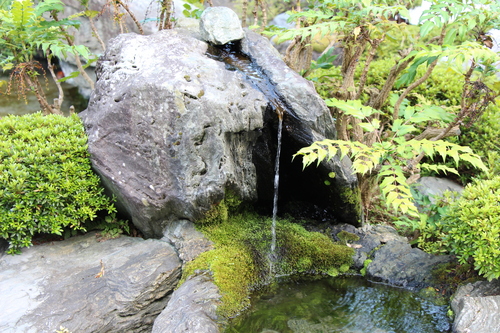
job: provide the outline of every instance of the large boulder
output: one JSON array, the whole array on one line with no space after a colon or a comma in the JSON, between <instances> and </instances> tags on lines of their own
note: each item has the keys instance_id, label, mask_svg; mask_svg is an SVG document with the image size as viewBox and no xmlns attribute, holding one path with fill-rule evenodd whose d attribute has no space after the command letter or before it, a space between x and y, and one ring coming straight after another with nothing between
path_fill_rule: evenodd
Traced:
<instances>
[{"instance_id":1,"label":"large boulder","mask_svg":"<svg viewBox=\"0 0 500 333\"><path fill-rule=\"evenodd\" d=\"M149 36L123 34L110 41L107 51L98 63L96 88L91 97L88 108L81 115L89 137L89 149L93 166L102 177L104 184L117 198L120 209L131 217L135 225L148 237L161 237L169 222L183 219L197 222L224 198L228 189L245 201L264 200L265 204L272 205L274 165L277 141L276 132L277 116L271 109L265 96L248 81L241 72L227 69L225 64L206 56L208 44L183 30L164 30ZM242 42L243 49L267 74L291 109L284 117L283 152L285 193L295 192L303 194L297 200L316 200L330 206L336 204L338 216L352 223L357 223L357 206L342 196L342 189L353 189L356 180L347 169L348 165L337 161L322 164L318 172L312 168L303 174L299 159L292 165L291 158L297 149L322 138L335 136L334 122L327 107L316 93L312 85L287 67L266 39L248 31ZM334 171L338 175L332 187L326 187L323 183L330 171Z\"/></svg>"},{"instance_id":2,"label":"large boulder","mask_svg":"<svg viewBox=\"0 0 500 333\"><path fill-rule=\"evenodd\" d=\"M54 332L62 326L73 332L150 332L155 318L166 306L173 290L176 286L181 274L181 263L174 249L168 242L128 237L99 241L93 233L63 241L50 243L21 250L22 254L13 256L7 255L0 257L0 292L3 300L0 304L0 332Z\"/></svg>"},{"instance_id":3,"label":"large boulder","mask_svg":"<svg viewBox=\"0 0 500 333\"><path fill-rule=\"evenodd\" d=\"M124 32L134 32L139 33L140 31L137 25L125 9L117 4L112 5L106 0L94 0L88 2L88 9L99 13L92 21L101 41L106 45L110 39ZM143 34L150 34L158 31L158 24L160 4L147 0L136 0L128 2L124 2L134 17L140 23ZM102 55L105 51L93 31L91 23L86 16L81 16L77 19L81 22L79 29L71 29L74 45L84 45L89 48L91 53L98 56ZM80 0L62 0L65 5L63 16L66 17L79 13L85 10ZM81 75L70 79L67 82L79 88L80 93L86 98L90 97L91 90L90 85ZM78 70L74 57L69 55L64 59L60 59L60 66L65 75L69 75L73 72ZM171 3L174 19L182 19L185 1L180 0L175 0ZM86 69L87 74L95 81L95 63ZM116 18L122 15L119 23Z\"/></svg>"}]
</instances>

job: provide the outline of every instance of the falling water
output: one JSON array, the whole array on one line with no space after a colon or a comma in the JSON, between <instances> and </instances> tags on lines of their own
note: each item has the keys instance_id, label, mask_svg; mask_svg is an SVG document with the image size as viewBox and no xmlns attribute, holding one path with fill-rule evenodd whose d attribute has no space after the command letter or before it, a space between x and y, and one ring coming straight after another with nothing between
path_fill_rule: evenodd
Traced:
<instances>
[{"instance_id":1,"label":"falling water","mask_svg":"<svg viewBox=\"0 0 500 333\"><path fill-rule=\"evenodd\" d=\"M276 260L276 225L278 205L279 171L282 135L283 121L283 117L287 108L282 100L274 88L274 86L256 64L251 61L246 55L238 51L236 45L230 43L220 47L209 47L207 54L217 60L224 62L232 70L236 69L243 73L248 81L265 95L268 99L278 117L277 148L275 162L274 188L272 222L271 233L272 236L269 256L270 264L270 273L274 276L274 263Z\"/></svg>"},{"instance_id":2,"label":"falling water","mask_svg":"<svg viewBox=\"0 0 500 333\"><path fill-rule=\"evenodd\" d=\"M272 221L271 234L272 236L270 254L270 271L272 275L274 272L273 262L275 261L276 255L276 225L278 206L279 175L280 161L281 147L282 135L283 119L282 114L278 113L279 124L278 125L277 145L277 149L275 163L274 187L273 206Z\"/></svg>"}]
</instances>

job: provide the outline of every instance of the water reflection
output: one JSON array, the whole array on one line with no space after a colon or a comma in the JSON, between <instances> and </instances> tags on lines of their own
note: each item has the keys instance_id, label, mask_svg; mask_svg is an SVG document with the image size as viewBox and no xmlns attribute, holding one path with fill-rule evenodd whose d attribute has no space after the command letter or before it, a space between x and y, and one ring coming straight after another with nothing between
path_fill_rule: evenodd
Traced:
<instances>
[{"instance_id":1,"label":"water reflection","mask_svg":"<svg viewBox=\"0 0 500 333\"><path fill-rule=\"evenodd\" d=\"M447 306L438 306L420 298L410 291L378 284L371 283L360 277L339 277L337 278L327 278L315 281L290 282L279 284L275 291L257 296L258 300L246 314L232 320L231 325L225 332L252 333L305 333L323 332L368 333L418 333L449 332L451 327L450 322L446 314Z\"/></svg>"},{"instance_id":2,"label":"water reflection","mask_svg":"<svg viewBox=\"0 0 500 333\"><path fill-rule=\"evenodd\" d=\"M0 117L2 117L10 114L19 115L31 114L41 110L41 108L36 97L33 93L27 93L26 96L28 104L26 103L23 97L18 97L15 87L12 87L12 92L9 96L3 93L7 90L6 83L0 88ZM77 88L63 82L62 85L64 92L64 99L62 107L62 111L68 115L71 104L75 107L75 112L83 111L87 106L88 101L80 95ZM47 86L45 81L41 81L41 83L47 96L48 102L52 105L53 99L58 98L58 91L56 86L52 79L48 77L49 84ZM9 77L7 76L0 76L0 81L9 82Z\"/></svg>"}]
</instances>

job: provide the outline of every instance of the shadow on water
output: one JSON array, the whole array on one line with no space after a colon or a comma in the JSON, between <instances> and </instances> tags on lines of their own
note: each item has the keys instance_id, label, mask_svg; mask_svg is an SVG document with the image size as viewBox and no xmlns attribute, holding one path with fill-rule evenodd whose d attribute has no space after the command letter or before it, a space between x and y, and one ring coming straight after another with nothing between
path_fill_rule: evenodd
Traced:
<instances>
[{"instance_id":1,"label":"shadow on water","mask_svg":"<svg viewBox=\"0 0 500 333\"><path fill-rule=\"evenodd\" d=\"M361 277L351 276L347 277L325 278L317 280L284 281L272 287L273 290L262 291L255 295L252 307L245 313L231 320L230 325L224 332L228 333L327 333L339 332L346 333L421 333L450 332L451 324L447 316L447 306L438 306L419 297L411 291L379 284L372 283Z\"/></svg>"}]
</instances>

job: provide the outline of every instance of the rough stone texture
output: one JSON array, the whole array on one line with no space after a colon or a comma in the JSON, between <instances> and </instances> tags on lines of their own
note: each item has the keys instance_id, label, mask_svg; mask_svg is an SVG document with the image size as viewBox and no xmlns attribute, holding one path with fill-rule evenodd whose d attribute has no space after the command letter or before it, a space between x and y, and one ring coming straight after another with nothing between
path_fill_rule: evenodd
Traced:
<instances>
[{"instance_id":1,"label":"rough stone texture","mask_svg":"<svg viewBox=\"0 0 500 333\"><path fill-rule=\"evenodd\" d=\"M64 241L45 244L22 250L22 254L13 256L7 255L0 257L0 294L2 298L0 305L0 332L54 332L62 325L72 332L149 332L155 318L167 304L170 294L180 278L181 263L171 245L163 241L124 237L98 242L94 234L89 234Z\"/></svg>"},{"instance_id":2,"label":"rough stone texture","mask_svg":"<svg viewBox=\"0 0 500 333\"><path fill-rule=\"evenodd\" d=\"M216 45L223 45L233 41L244 39L244 33L238 16L232 9L225 7L210 7L205 9L200 18L200 31L202 39Z\"/></svg>"},{"instance_id":3,"label":"rough stone texture","mask_svg":"<svg viewBox=\"0 0 500 333\"><path fill-rule=\"evenodd\" d=\"M217 322L216 308L220 298L219 290L213 283L208 276L204 275L190 276L172 295L171 299L167 306L157 318L154 323L152 333L178 333L182 332L195 333L215 333L220 331Z\"/></svg>"},{"instance_id":4,"label":"rough stone texture","mask_svg":"<svg viewBox=\"0 0 500 333\"><path fill-rule=\"evenodd\" d=\"M373 256L373 251L380 246L389 242L390 241L403 242L407 242L406 238L398 234L396 230L392 227L384 225L366 225L357 229L354 226L346 224L340 224L330 228L332 237L338 241L339 241L337 235L340 231L344 230L354 234L360 237L359 241L350 242L355 245L356 254L353 256L354 262L354 267L358 269L363 267L365 261Z\"/></svg>"},{"instance_id":5,"label":"rough stone texture","mask_svg":"<svg viewBox=\"0 0 500 333\"><path fill-rule=\"evenodd\" d=\"M119 25L113 17L113 10L107 0L93 0L88 3L89 9L102 13L93 19L95 27L104 43L107 44L110 39L115 37L121 33ZM135 0L126 3L130 10L141 24L145 34L150 34L158 31L156 20L159 16L158 10L160 6L148 0ZM74 43L77 45L85 45L90 49L91 53L98 56L103 54L104 52L97 38L95 38L88 18L84 17L78 17L81 24L79 29L71 29L70 31L74 36ZM60 17L66 17L81 12L83 8L79 0L63 0L64 5L64 12ZM67 82L79 88L81 94L88 98L91 92L89 85L81 75L77 77L70 79ZM66 76L77 70L76 64L73 56L69 55L65 60L60 60L60 65ZM125 13L123 21L123 32L139 32L138 28L129 15ZM183 5L185 2L181 0L173 0L173 10L175 18L182 18ZM89 76L95 80L95 64L92 64L86 71ZM106 10L102 9L107 6ZM122 8L121 12L125 12Z\"/></svg>"},{"instance_id":6,"label":"rough stone texture","mask_svg":"<svg viewBox=\"0 0 500 333\"><path fill-rule=\"evenodd\" d=\"M474 333L478 332L485 333L496 333L500 332L500 281L497 279L490 282L482 281L460 287L455 294L451 304L452 309L455 313L455 318L453 326L453 332L460 333Z\"/></svg>"},{"instance_id":7,"label":"rough stone texture","mask_svg":"<svg viewBox=\"0 0 500 333\"><path fill-rule=\"evenodd\" d=\"M373 260L369 263L366 272L366 277L371 280L409 289L417 291L434 283L432 275L432 270L438 265L452 261L452 257L443 255L433 255L426 253L419 249L411 247L406 238L399 235L393 227L382 225L366 225L359 228L355 228L351 225L343 225L334 226L331 230L331 235L338 240L336 235L343 230L350 232L359 236L360 240L349 242L350 246L356 250L356 252L353 257L354 261L354 266L359 269L363 267L367 259Z\"/></svg>"},{"instance_id":8,"label":"rough stone texture","mask_svg":"<svg viewBox=\"0 0 500 333\"><path fill-rule=\"evenodd\" d=\"M207 44L180 30L165 30L149 36L130 34L120 35L111 42L104 57L100 59L97 69L98 80L87 110L80 114L86 128L92 163L105 185L117 198L120 210L128 214L136 226L148 237L162 237L166 226L171 222L181 220L197 221L222 200L228 188L245 201L254 201L259 196L271 198L274 173L274 157L272 149L266 149L276 141L276 135L263 136L266 131L265 118L277 119L276 114L271 114L265 96L248 83L240 72L227 70L224 64L206 56ZM251 49L250 44L260 45L253 51L255 59L271 57L277 59L262 61L258 64L269 74L294 111L284 118L289 140L283 142L284 151L282 160L290 164L292 153L317 139L335 134L333 120L327 107L308 82L286 67L273 50L266 38L249 33L247 49ZM295 161L295 172L287 178L294 179L297 193L315 192L316 196L328 203L346 203L335 186L327 187L322 184L332 166L320 168L320 176L313 167L303 173L300 161ZM351 189L356 179L341 168L349 166L336 163L337 182ZM348 203L337 211L345 214L347 220L356 221L356 216ZM266 167L257 167L256 154ZM327 191L327 195L314 188L318 184ZM265 183L268 187L258 191L259 183ZM315 182L306 177L312 173L316 175ZM292 189L284 188L283 193L293 193ZM285 174L283 184L289 184ZM264 137L272 142L262 142ZM264 182L266 175L271 181Z\"/></svg>"},{"instance_id":9,"label":"rough stone texture","mask_svg":"<svg viewBox=\"0 0 500 333\"><path fill-rule=\"evenodd\" d=\"M135 225L148 237L161 237L168 222L184 219L195 221L203 216L212 206L223 200L225 188L234 188L243 199L251 200L255 198L256 176L251 154L253 145L263 125L263 116L267 103L261 93L253 89L238 73L225 70L224 64L206 57L207 44L175 30L165 30L149 36L126 34L118 36L110 45L104 58L100 60L97 70L98 80L87 110L81 114L89 137L89 149L94 167L102 177L106 186L117 196L119 204L131 217Z\"/></svg>"},{"instance_id":10,"label":"rough stone texture","mask_svg":"<svg viewBox=\"0 0 500 333\"><path fill-rule=\"evenodd\" d=\"M312 167L302 170L301 158L297 158L292 162L290 157L303 147L308 146L315 141L327 138L332 139L336 138L335 124L327 107L322 99L316 92L312 82L306 81L283 62L279 53L272 45L270 41L251 31L246 30L246 37L242 42L242 51L247 54L266 74L283 100L289 111L283 116L284 126L282 156L289 156L282 159L280 169L288 170L280 179L280 191L289 195L296 195L300 197L288 199L300 201L313 198L314 202L323 207L333 207L340 221L356 225L361 225L360 205L350 203L346 200L349 190L355 188L357 183L356 176L351 173L351 162L347 157L342 160L334 158L327 162L323 161L317 169ZM273 175L274 163L269 168L267 174ZM332 170L335 174L335 178L331 179L328 175ZM328 179L332 186L328 187L323 183ZM265 192L272 193L272 189L268 188ZM268 179L266 183L273 184Z\"/></svg>"},{"instance_id":11,"label":"rough stone texture","mask_svg":"<svg viewBox=\"0 0 500 333\"><path fill-rule=\"evenodd\" d=\"M180 221L175 221L168 224L165 230L164 236L162 239L171 243L177 250L180 258L185 263L192 260L202 253L213 248L213 243L206 238L202 233L196 230L194 224L187 220L182 220Z\"/></svg>"},{"instance_id":12,"label":"rough stone texture","mask_svg":"<svg viewBox=\"0 0 500 333\"><path fill-rule=\"evenodd\" d=\"M391 240L374 253L373 260L368 266L367 271L367 277L372 280L388 283L395 286L399 286L416 290L432 285L432 270L437 265L449 262L452 260L451 256L439 256L428 254L417 248L413 248L406 242L401 242L397 240Z\"/></svg>"}]
</instances>

